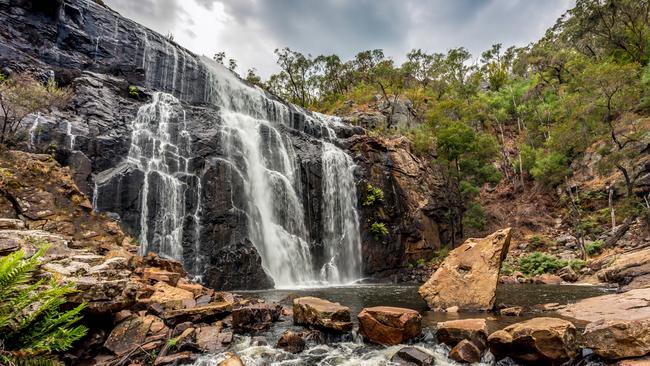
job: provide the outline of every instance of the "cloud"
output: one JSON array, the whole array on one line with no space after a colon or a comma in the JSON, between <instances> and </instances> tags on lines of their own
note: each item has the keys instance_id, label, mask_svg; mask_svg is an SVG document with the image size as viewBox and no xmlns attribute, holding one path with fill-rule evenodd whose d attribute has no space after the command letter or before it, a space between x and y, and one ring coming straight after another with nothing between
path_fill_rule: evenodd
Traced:
<instances>
[{"instance_id":1,"label":"cloud","mask_svg":"<svg viewBox=\"0 0 650 366\"><path fill-rule=\"evenodd\" d=\"M495 43L523 46L541 37L560 15L573 6L574 0L304 0L142 0L104 0L107 4L124 15L162 33L174 32L177 41L197 53L209 55L222 50L239 61L241 74L250 67L256 67L264 77L276 71L274 49L287 46L312 55L335 53L350 59L360 50L380 48L399 62L410 49L420 48L430 52L444 52L450 48L464 46L478 58L481 52Z\"/></svg>"}]
</instances>

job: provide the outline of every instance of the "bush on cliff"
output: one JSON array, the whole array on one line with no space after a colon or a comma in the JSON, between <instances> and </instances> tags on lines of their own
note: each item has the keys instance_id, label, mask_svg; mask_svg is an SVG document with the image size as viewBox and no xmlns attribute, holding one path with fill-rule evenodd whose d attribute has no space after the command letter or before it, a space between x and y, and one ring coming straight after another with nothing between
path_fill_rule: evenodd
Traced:
<instances>
[{"instance_id":1,"label":"bush on cliff","mask_svg":"<svg viewBox=\"0 0 650 366\"><path fill-rule=\"evenodd\" d=\"M66 302L66 295L75 291L71 284L62 286L53 281L34 280L34 273L38 264L38 258L44 254L49 246L45 245L30 258L26 260L24 250L19 250L0 259L0 365L57 365L61 364L50 354L69 349L73 343L85 335L87 330L84 326L75 325L81 318L81 312L85 306L81 305L66 311L60 309Z\"/></svg>"}]
</instances>

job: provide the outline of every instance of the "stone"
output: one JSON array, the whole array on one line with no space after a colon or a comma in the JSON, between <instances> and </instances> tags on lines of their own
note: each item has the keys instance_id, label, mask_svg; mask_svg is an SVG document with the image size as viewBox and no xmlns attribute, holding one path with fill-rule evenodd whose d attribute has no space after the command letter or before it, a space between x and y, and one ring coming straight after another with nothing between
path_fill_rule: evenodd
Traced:
<instances>
[{"instance_id":1,"label":"stone","mask_svg":"<svg viewBox=\"0 0 650 366\"><path fill-rule=\"evenodd\" d=\"M194 360L195 356L189 351L184 351L186 352L182 352L166 356L160 356L156 358L153 364L155 366L180 365L188 363Z\"/></svg>"},{"instance_id":2,"label":"stone","mask_svg":"<svg viewBox=\"0 0 650 366\"><path fill-rule=\"evenodd\" d=\"M232 311L232 304L223 302L218 303L211 303L207 305L187 309L169 310L162 313L161 316L165 321L167 323L173 325L179 324L185 322L190 322L194 323L205 322L205 323L223 318Z\"/></svg>"},{"instance_id":3,"label":"stone","mask_svg":"<svg viewBox=\"0 0 650 366\"><path fill-rule=\"evenodd\" d=\"M111 332L103 346L118 356L123 355L142 344L145 340L151 324L155 319L152 317L133 317L125 320L117 325Z\"/></svg>"},{"instance_id":4,"label":"stone","mask_svg":"<svg viewBox=\"0 0 650 366\"><path fill-rule=\"evenodd\" d=\"M172 286L176 286L182 274L179 273L167 271L157 268L145 268L144 270L143 279L148 282L152 283L159 282L165 282Z\"/></svg>"},{"instance_id":5,"label":"stone","mask_svg":"<svg viewBox=\"0 0 650 366\"><path fill-rule=\"evenodd\" d=\"M563 282L562 278L556 275L545 273L547 274L538 275L533 278L533 283L537 284L552 285L558 285L562 283Z\"/></svg>"},{"instance_id":6,"label":"stone","mask_svg":"<svg viewBox=\"0 0 650 366\"><path fill-rule=\"evenodd\" d=\"M496 288L502 263L507 254L511 236L510 228L498 231L487 237L480 239L467 239L464 244L453 250L427 282L419 288L419 293L431 309L445 308L456 306L464 310L489 310L493 308L496 296Z\"/></svg>"},{"instance_id":7,"label":"stone","mask_svg":"<svg viewBox=\"0 0 650 366\"><path fill-rule=\"evenodd\" d=\"M579 279L579 275L569 266L568 266L561 269L560 270L557 274L563 281L570 282L575 282Z\"/></svg>"},{"instance_id":8,"label":"stone","mask_svg":"<svg viewBox=\"0 0 650 366\"><path fill-rule=\"evenodd\" d=\"M482 353L477 346L467 339L464 339L455 346L450 350L449 357L454 360L461 363L476 363L480 362Z\"/></svg>"},{"instance_id":9,"label":"stone","mask_svg":"<svg viewBox=\"0 0 650 366\"><path fill-rule=\"evenodd\" d=\"M277 343L276 347L284 350L291 353L298 353L302 352L305 348L306 344L301 334L288 330L282 334Z\"/></svg>"},{"instance_id":10,"label":"stone","mask_svg":"<svg viewBox=\"0 0 650 366\"><path fill-rule=\"evenodd\" d=\"M650 287L650 248L630 251L625 253L607 257L601 260L607 264L595 273L598 279L604 282L616 283L623 286L624 290L630 290Z\"/></svg>"},{"instance_id":11,"label":"stone","mask_svg":"<svg viewBox=\"0 0 650 366\"><path fill-rule=\"evenodd\" d=\"M446 344L451 347L453 347L463 340L470 340L481 352L486 349L488 333L487 324L485 319L462 319L460 320L454 320L438 323L438 328L436 333L436 337L439 342Z\"/></svg>"},{"instance_id":12,"label":"stone","mask_svg":"<svg viewBox=\"0 0 650 366\"><path fill-rule=\"evenodd\" d=\"M226 355L226 359L220 362L217 366L245 366L240 357L231 353L227 353Z\"/></svg>"},{"instance_id":13,"label":"stone","mask_svg":"<svg viewBox=\"0 0 650 366\"><path fill-rule=\"evenodd\" d=\"M418 348L414 347L403 347L394 354L391 358L391 362L395 363L401 366L431 366L435 365L434 358L432 355Z\"/></svg>"},{"instance_id":14,"label":"stone","mask_svg":"<svg viewBox=\"0 0 650 366\"><path fill-rule=\"evenodd\" d=\"M611 360L644 356L650 353L650 316L643 320L623 320L619 319L601 320L588 324L583 334L584 345L594 351L598 356Z\"/></svg>"},{"instance_id":15,"label":"stone","mask_svg":"<svg viewBox=\"0 0 650 366\"><path fill-rule=\"evenodd\" d=\"M204 288L201 284L197 283L192 283L183 278L180 278L176 284L175 286L184 290L192 292L197 299L197 304L198 302L198 298L202 295Z\"/></svg>"},{"instance_id":16,"label":"stone","mask_svg":"<svg viewBox=\"0 0 650 366\"><path fill-rule=\"evenodd\" d=\"M570 322L559 318L541 317L514 324L493 333L488 338L489 348L497 360L508 356L517 361L527 363L545 363L553 365L558 365L573 359L576 355L577 346L576 341L576 327Z\"/></svg>"},{"instance_id":17,"label":"stone","mask_svg":"<svg viewBox=\"0 0 650 366\"><path fill-rule=\"evenodd\" d=\"M623 360L616 363L616 366L650 366L650 357L642 357L644 358L639 358L633 359Z\"/></svg>"},{"instance_id":18,"label":"stone","mask_svg":"<svg viewBox=\"0 0 650 366\"><path fill-rule=\"evenodd\" d=\"M584 299L568 305L558 310L560 315L586 322L595 322L601 320L610 320L623 318L627 320L642 320L650 317L650 287L643 289L637 289L622 293L612 294Z\"/></svg>"},{"instance_id":19,"label":"stone","mask_svg":"<svg viewBox=\"0 0 650 366\"><path fill-rule=\"evenodd\" d=\"M207 353L216 353L223 349L219 336L221 331L220 327L214 326L204 326L196 329L196 343L201 351Z\"/></svg>"},{"instance_id":20,"label":"stone","mask_svg":"<svg viewBox=\"0 0 650 366\"><path fill-rule=\"evenodd\" d=\"M393 307L380 306L376 307L365 308L358 314L359 328L360 334L369 342L387 345L395 345L420 336L422 331L421 318L420 314L415 310Z\"/></svg>"},{"instance_id":21,"label":"stone","mask_svg":"<svg viewBox=\"0 0 650 366\"><path fill-rule=\"evenodd\" d=\"M18 219L0 218L0 230L21 230L25 229L25 224L23 220Z\"/></svg>"},{"instance_id":22,"label":"stone","mask_svg":"<svg viewBox=\"0 0 650 366\"><path fill-rule=\"evenodd\" d=\"M314 297L304 297L294 299L293 304L293 320L296 324L312 326L332 331L345 332L352 330L353 325L351 321L350 313L350 309L337 303L330 302L326 300Z\"/></svg>"},{"instance_id":23,"label":"stone","mask_svg":"<svg viewBox=\"0 0 650 366\"><path fill-rule=\"evenodd\" d=\"M195 306L194 294L192 292L175 287L170 285L165 282L157 282L153 287L155 291L148 300L149 303L157 303L162 305L166 309L178 309L191 308Z\"/></svg>"},{"instance_id":24,"label":"stone","mask_svg":"<svg viewBox=\"0 0 650 366\"><path fill-rule=\"evenodd\" d=\"M239 333L260 331L270 328L272 322L278 321L281 315L282 307L276 304L272 305L262 303L239 308L232 311L232 326L235 331Z\"/></svg>"},{"instance_id":25,"label":"stone","mask_svg":"<svg viewBox=\"0 0 650 366\"><path fill-rule=\"evenodd\" d=\"M227 246L224 246L218 251L213 256L214 265L210 266L205 276L208 285L215 284L214 287L223 290L248 289L257 290L274 288L274 281L262 266L262 259L254 245L250 240L246 239L238 243Z\"/></svg>"},{"instance_id":26,"label":"stone","mask_svg":"<svg viewBox=\"0 0 650 366\"><path fill-rule=\"evenodd\" d=\"M509 307L501 309L500 309L499 313L503 316L521 316L524 311L524 308L520 306L516 306L512 307Z\"/></svg>"}]
</instances>

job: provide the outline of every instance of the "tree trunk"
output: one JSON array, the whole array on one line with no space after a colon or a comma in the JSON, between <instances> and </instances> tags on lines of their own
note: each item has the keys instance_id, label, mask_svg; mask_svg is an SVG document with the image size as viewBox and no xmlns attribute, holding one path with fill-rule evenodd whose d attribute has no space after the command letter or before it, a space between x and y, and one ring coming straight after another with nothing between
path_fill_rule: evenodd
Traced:
<instances>
[{"instance_id":1,"label":"tree trunk","mask_svg":"<svg viewBox=\"0 0 650 366\"><path fill-rule=\"evenodd\" d=\"M615 209L613 204L614 190L612 186L608 186L609 193L608 196L608 204L610 212L611 222L611 227L612 233L614 233L616 225L616 220Z\"/></svg>"}]
</instances>

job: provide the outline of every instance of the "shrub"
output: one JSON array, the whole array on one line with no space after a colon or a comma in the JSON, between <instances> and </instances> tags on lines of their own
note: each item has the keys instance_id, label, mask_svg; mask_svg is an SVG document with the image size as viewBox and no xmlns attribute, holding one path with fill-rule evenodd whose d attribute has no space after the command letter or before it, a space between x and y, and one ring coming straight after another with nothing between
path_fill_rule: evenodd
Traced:
<instances>
[{"instance_id":1,"label":"shrub","mask_svg":"<svg viewBox=\"0 0 650 366\"><path fill-rule=\"evenodd\" d=\"M571 267L574 271L578 271L585 267L588 264L584 261L579 259L574 259L576 260L569 260L566 265L565 267L567 266Z\"/></svg>"},{"instance_id":2,"label":"shrub","mask_svg":"<svg viewBox=\"0 0 650 366\"><path fill-rule=\"evenodd\" d=\"M388 235L388 230L385 225L384 223L378 222L374 222L371 224L370 231L378 242L379 239Z\"/></svg>"},{"instance_id":3,"label":"shrub","mask_svg":"<svg viewBox=\"0 0 650 366\"><path fill-rule=\"evenodd\" d=\"M61 286L54 281L46 283L42 280L34 282L33 275L38 263L38 258L44 254L49 246L43 245L39 251L29 259L25 259L25 254L22 249L0 259L0 364L13 365L60 365L51 355L52 352L66 351L73 343L85 335L87 329L83 326L75 325L81 318L80 313L86 305L80 305L68 311L61 310L61 306L66 303L66 295L75 291L72 284Z\"/></svg>"},{"instance_id":4,"label":"shrub","mask_svg":"<svg viewBox=\"0 0 650 366\"><path fill-rule=\"evenodd\" d=\"M474 228L480 230L484 229L487 223L487 219L485 213L483 209L477 202L472 202L468 204L467 209L463 218L463 225L469 227Z\"/></svg>"},{"instance_id":5,"label":"shrub","mask_svg":"<svg viewBox=\"0 0 650 366\"><path fill-rule=\"evenodd\" d=\"M568 264L567 262L552 256L538 252L534 252L520 258L519 263L520 270L527 275L538 275L546 273L554 273Z\"/></svg>"},{"instance_id":6,"label":"shrub","mask_svg":"<svg viewBox=\"0 0 650 366\"><path fill-rule=\"evenodd\" d=\"M540 236L534 235L528 239L529 244L532 249L538 249L542 248L547 245L547 240L544 238Z\"/></svg>"},{"instance_id":7,"label":"shrub","mask_svg":"<svg viewBox=\"0 0 650 366\"><path fill-rule=\"evenodd\" d=\"M363 203L363 206L371 206L378 202L383 200L384 196L384 195L383 191L379 188L375 187L368 183L367 188L367 192L366 197Z\"/></svg>"},{"instance_id":8,"label":"shrub","mask_svg":"<svg viewBox=\"0 0 650 366\"><path fill-rule=\"evenodd\" d=\"M509 276L513 274L515 270L511 263L507 261L502 262L502 266L500 272L502 275Z\"/></svg>"},{"instance_id":9,"label":"shrub","mask_svg":"<svg viewBox=\"0 0 650 366\"><path fill-rule=\"evenodd\" d=\"M128 88L128 92L131 97L135 97L135 98L139 97L139 91L137 87L133 86L129 86Z\"/></svg>"},{"instance_id":10,"label":"shrub","mask_svg":"<svg viewBox=\"0 0 650 366\"><path fill-rule=\"evenodd\" d=\"M545 185L552 186L556 186L562 182L565 177L569 175L570 171L567 165L567 160L565 156L557 152L543 153L538 151L534 166L531 170L531 174L535 180Z\"/></svg>"},{"instance_id":11,"label":"shrub","mask_svg":"<svg viewBox=\"0 0 650 366\"><path fill-rule=\"evenodd\" d=\"M601 252L603 248L603 244L604 244L602 240L596 240L596 241L585 244L585 249L588 255L595 255Z\"/></svg>"},{"instance_id":12,"label":"shrub","mask_svg":"<svg viewBox=\"0 0 650 366\"><path fill-rule=\"evenodd\" d=\"M450 249L446 247L442 247L435 252L433 258L431 259L431 263L434 264L438 264L443 262L445 258L449 255L450 251Z\"/></svg>"}]
</instances>

